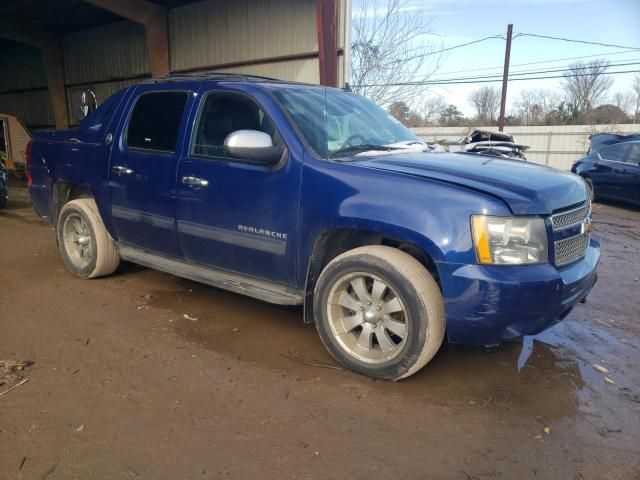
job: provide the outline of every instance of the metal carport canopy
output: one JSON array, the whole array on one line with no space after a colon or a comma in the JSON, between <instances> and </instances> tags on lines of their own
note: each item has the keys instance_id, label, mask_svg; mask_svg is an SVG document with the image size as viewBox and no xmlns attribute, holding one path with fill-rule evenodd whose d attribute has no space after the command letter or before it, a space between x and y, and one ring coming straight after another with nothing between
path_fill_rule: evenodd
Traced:
<instances>
[{"instance_id":1,"label":"metal carport canopy","mask_svg":"<svg viewBox=\"0 0 640 480\"><path fill-rule=\"evenodd\" d=\"M42 99L36 101L36 92L47 90L56 128L65 128L76 120L71 115L74 94L78 89L91 87L100 90L101 100L121 87L151 76L211 70L251 73L336 86L344 84L350 23L350 0L208 0L196 2L185 0L35 0L30 1L0 0L0 44L0 66L21 63L22 76L31 75L27 82L18 76L0 79L0 110L20 117L23 109L29 119L40 114ZM41 65L27 65L29 55L20 55L20 43L40 50Z\"/></svg>"}]
</instances>

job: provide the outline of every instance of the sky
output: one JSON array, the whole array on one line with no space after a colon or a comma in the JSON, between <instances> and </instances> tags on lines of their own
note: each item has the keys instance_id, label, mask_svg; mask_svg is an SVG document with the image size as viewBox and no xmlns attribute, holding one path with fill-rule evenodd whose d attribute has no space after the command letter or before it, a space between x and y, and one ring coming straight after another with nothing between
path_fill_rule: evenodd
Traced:
<instances>
[{"instance_id":1,"label":"sky","mask_svg":"<svg viewBox=\"0 0 640 480\"><path fill-rule=\"evenodd\" d=\"M640 0L406 0L405 9L407 14L419 16L425 24L429 23L432 34L424 39L434 45L445 48L494 35L506 35L507 25L512 22L514 35L518 33L528 33L634 47L636 51L528 37L513 38L511 53L511 72L562 68L576 60L560 60L575 57L595 55L612 63L640 62ZM505 45L504 39L492 39L480 43L446 52L438 71L431 79L502 73ZM499 81L495 83L433 87L433 92L444 96L447 103L453 103L468 116L474 113L468 102L469 94L483 84L501 87ZM560 91L560 79L512 81L508 84L507 111L522 90L541 88ZM634 74L615 74L611 93L628 90ZM352 0L352 15L362 14L362 0ZM640 63L635 65L611 67L609 71L640 70ZM550 60L556 61L537 65L517 66L519 64ZM474 72L450 73L465 70L493 68ZM369 0L385 6L388 0Z\"/></svg>"}]
</instances>

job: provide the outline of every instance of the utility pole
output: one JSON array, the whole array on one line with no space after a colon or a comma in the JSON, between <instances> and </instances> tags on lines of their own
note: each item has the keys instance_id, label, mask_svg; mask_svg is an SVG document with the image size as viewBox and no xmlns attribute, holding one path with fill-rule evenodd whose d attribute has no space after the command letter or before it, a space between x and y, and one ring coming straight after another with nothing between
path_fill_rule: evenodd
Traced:
<instances>
[{"instance_id":1,"label":"utility pole","mask_svg":"<svg viewBox=\"0 0 640 480\"><path fill-rule=\"evenodd\" d=\"M511 45L512 36L513 24L508 24L506 43L505 57L504 66L502 87L501 98L501 102L499 120L499 132L504 130L505 119L506 99L508 79L510 59L510 55Z\"/></svg>"}]
</instances>

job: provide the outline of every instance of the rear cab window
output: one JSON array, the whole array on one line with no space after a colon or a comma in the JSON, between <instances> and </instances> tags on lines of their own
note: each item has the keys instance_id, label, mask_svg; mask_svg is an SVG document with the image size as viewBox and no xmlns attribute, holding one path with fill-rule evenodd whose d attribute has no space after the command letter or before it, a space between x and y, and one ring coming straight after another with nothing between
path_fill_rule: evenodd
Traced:
<instances>
[{"instance_id":1,"label":"rear cab window","mask_svg":"<svg viewBox=\"0 0 640 480\"><path fill-rule=\"evenodd\" d=\"M125 134L125 146L130 149L143 150L166 153L175 153L181 122L188 95L187 91L161 91L155 92L143 93L137 100L131 113Z\"/></svg>"}]
</instances>

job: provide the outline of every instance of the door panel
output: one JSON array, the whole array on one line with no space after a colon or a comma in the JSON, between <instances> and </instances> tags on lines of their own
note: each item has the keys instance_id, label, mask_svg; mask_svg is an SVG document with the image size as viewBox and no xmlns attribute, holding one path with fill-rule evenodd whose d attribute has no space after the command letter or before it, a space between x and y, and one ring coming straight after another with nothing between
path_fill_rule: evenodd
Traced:
<instances>
[{"instance_id":1,"label":"door panel","mask_svg":"<svg viewBox=\"0 0 640 480\"><path fill-rule=\"evenodd\" d=\"M181 142L180 138L193 96L183 87L173 83L161 91L157 91L151 86L139 86L133 95L130 119L120 127L111 156L109 187L114 228L120 242L178 257L182 256L175 223L176 172Z\"/></svg>"},{"instance_id":2,"label":"door panel","mask_svg":"<svg viewBox=\"0 0 640 480\"><path fill-rule=\"evenodd\" d=\"M633 143L626 159L626 164L624 170L624 178L622 183L621 192L624 198L625 199L640 203L640 143Z\"/></svg>"},{"instance_id":3,"label":"door panel","mask_svg":"<svg viewBox=\"0 0 640 480\"><path fill-rule=\"evenodd\" d=\"M180 241L186 258L193 261L289 285L295 282L295 235L297 230L302 163L287 152L281 138L264 110L251 98L243 94L216 91L204 96L196 122L192 153L188 153L180 162L178 169L178 190L177 219ZM282 145L283 155L279 165L269 166L252 163L240 158L227 158L222 145L227 134L240 129L260 130L271 135L275 145ZM206 185L191 182L181 183L186 177L204 180Z\"/></svg>"},{"instance_id":4,"label":"door panel","mask_svg":"<svg viewBox=\"0 0 640 480\"><path fill-rule=\"evenodd\" d=\"M593 172L592 177L597 194L608 197L614 198L618 198L621 194L620 190L623 179L623 169L625 165L624 161L630 145L621 144L617 144L603 148L599 154L599 160L596 165L595 171Z\"/></svg>"}]
</instances>

